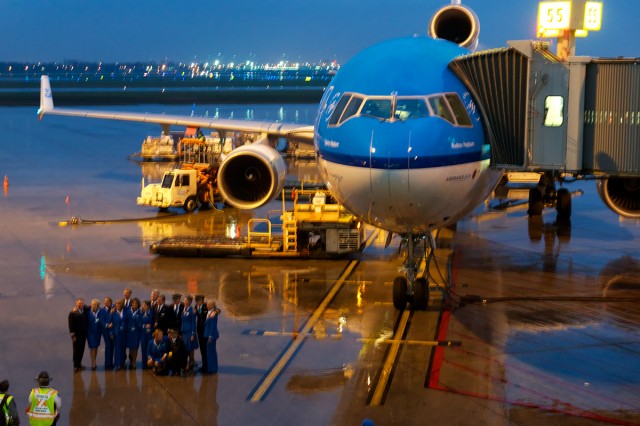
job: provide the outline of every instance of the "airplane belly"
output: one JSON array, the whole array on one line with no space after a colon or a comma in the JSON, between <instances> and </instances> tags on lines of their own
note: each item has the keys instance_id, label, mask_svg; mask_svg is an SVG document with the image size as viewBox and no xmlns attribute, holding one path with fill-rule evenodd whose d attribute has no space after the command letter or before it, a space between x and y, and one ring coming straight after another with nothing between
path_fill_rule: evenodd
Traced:
<instances>
[{"instance_id":1,"label":"airplane belly","mask_svg":"<svg viewBox=\"0 0 640 426\"><path fill-rule=\"evenodd\" d=\"M402 233L410 231L415 232L424 232L456 221L468 213L488 196L501 176L501 172L495 172L488 168L488 160L457 165L407 170L372 169L331 163L321 160L321 167L325 170L329 188L336 198L352 212L367 222L386 230Z\"/></svg>"}]
</instances>

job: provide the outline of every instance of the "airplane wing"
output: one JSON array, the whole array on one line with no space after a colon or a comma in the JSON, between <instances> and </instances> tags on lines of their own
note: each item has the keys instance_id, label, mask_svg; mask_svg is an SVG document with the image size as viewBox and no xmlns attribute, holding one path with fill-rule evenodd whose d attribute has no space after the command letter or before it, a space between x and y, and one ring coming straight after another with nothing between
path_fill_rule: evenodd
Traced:
<instances>
[{"instance_id":1,"label":"airplane wing","mask_svg":"<svg viewBox=\"0 0 640 426\"><path fill-rule=\"evenodd\" d=\"M161 124L168 135L170 126L196 127L213 129L221 133L228 131L235 131L260 134L269 138L285 138L292 140L307 142L313 142L314 126L304 126L292 124L243 120L213 119L205 117L197 117L174 115L109 111L100 111L66 108L54 108L49 76L43 74L41 78L40 107L38 111L40 121L45 114L91 118L153 123Z\"/></svg>"}]
</instances>

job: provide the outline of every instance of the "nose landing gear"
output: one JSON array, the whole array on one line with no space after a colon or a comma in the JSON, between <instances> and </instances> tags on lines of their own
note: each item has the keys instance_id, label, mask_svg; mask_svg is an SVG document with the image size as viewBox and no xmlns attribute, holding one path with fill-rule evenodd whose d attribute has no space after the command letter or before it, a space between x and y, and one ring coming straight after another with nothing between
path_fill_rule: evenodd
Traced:
<instances>
[{"instance_id":1,"label":"nose landing gear","mask_svg":"<svg viewBox=\"0 0 640 426\"><path fill-rule=\"evenodd\" d=\"M435 241L433 235L416 235L412 233L408 233L403 239L407 245L407 255L402 268L404 275L395 278L393 284L393 304L396 309L400 310L404 310L409 302L414 310L426 310L429 303L429 291L428 280L426 277L430 260L435 256ZM418 277L419 267L420 262L416 262L415 251L415 243L420 240L424 241L424 251L418 260L422 260L422 256L427 256L425 272L422 276ZM431 247L427 247L426 241L428 237Z\"/></svg>"}]
</instances>

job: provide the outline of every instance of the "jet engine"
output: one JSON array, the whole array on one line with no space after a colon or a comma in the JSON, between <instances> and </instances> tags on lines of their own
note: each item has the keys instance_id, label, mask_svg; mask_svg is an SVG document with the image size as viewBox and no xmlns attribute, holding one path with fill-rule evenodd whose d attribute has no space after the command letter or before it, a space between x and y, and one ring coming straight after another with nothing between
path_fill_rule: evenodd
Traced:
<instances>
[{"instance_id":1,"label":"jet engine","mask_svg":"<svg viewBox=\"0 0 640 426\"><path fill-rule=\"evenodd\" d=\"M276 196L281 190L284 185L286 174L286 164L280 153L266 144L256 143L239 147L233 150L223 161L219 168L217 178L218 188L226 203L240 209L252 209L262 206Z\"/></svg>"},{"instance_id":2,"label":"jet engine","mask_svg":"<svg viewBox=\"0 0 640 426\"><path fill-rule=\"evenodd\" d=\"M597 186L600 197L609 208L621 216L629 218L640 219L640 178L636 177L621 177L609 177L605 179L599 180Z\"/></svg>"},{"instance_id":3,"label":"jet engine","mask_svg":"<svg viewBox=\"0 0 640 426\"><path fill-rule=\"evenodd\" d=\"M437 11L431 19L429 27L429 35L434 38L444 39L455 43L474 52L478 43L480 28L480 23L475 13L469 8L462 5L458 0L457 4L451 4L443 7Z\"/></svg>"}]
</instances>

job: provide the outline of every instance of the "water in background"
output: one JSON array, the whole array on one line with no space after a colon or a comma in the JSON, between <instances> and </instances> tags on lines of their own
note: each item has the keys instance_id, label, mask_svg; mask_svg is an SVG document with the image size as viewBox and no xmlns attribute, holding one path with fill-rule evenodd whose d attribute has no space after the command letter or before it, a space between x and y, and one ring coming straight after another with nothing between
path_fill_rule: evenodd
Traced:
<instances>
[{"instance_id":1,"label":"water in background","mask_svg":"<svg viewBox=\"0 0 640 426\"><path fill-rule=\"evenodd\" d=\"M0 127L2 131L2 150L0 154L0 177L8 176L9 188L0 198L0 214L30 212L54 220L80 214L84 217L102 217L103 212L114 209L124 217L141 216L141 208L135 201L140 192L142 174L140 164L127 158L139 150L143 140L148 135L160 135L160 125L73 117L47 116L40 122L37 117L37 106L31 107L0 107ZM128 111L203 116L214 118L244 119L313 125L317 108L316 104L288 104L282 105L262 104L258 105L146 105L107 107L87 107L87 109Z\"/></svg>"}]
</instances>

